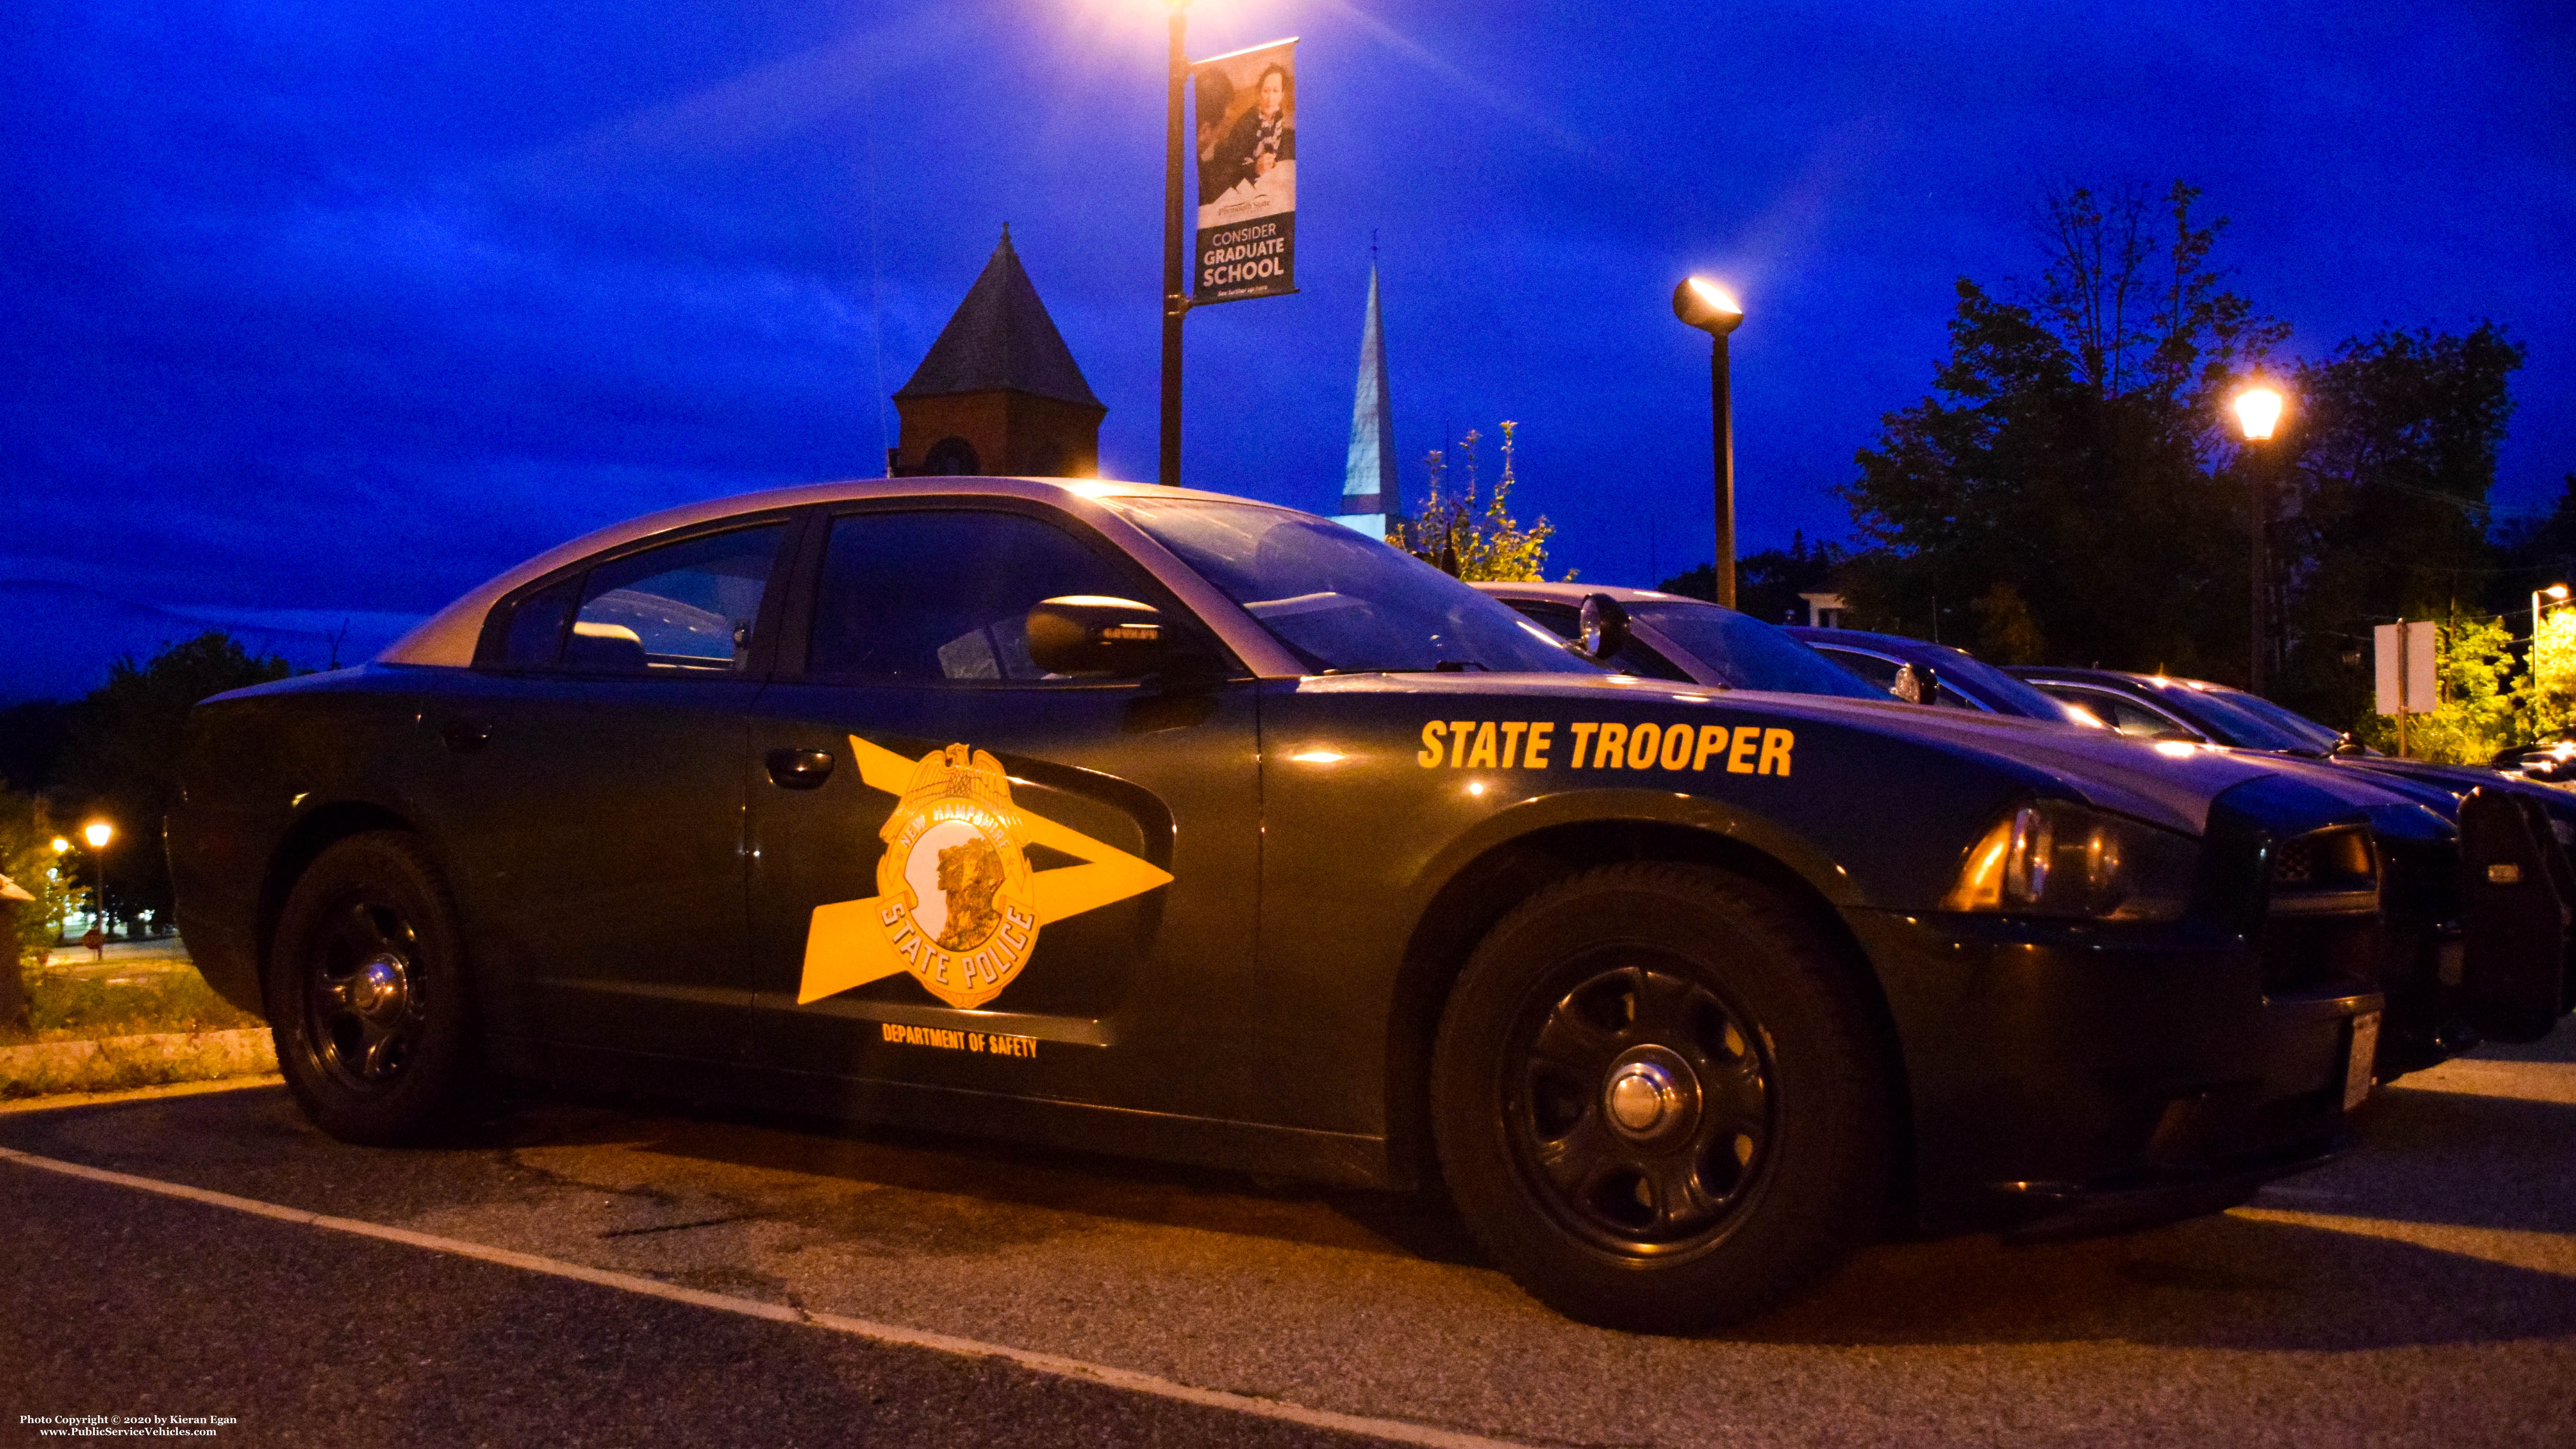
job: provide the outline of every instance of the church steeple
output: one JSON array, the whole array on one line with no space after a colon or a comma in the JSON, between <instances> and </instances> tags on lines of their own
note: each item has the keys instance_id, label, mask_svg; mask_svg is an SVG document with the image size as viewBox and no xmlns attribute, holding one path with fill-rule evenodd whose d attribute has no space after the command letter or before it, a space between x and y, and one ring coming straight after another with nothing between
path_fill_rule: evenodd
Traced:
<instances>
[{"instance_id":1,"label":"church steeple","mask_svg":"<svg viewBox=\"0 0 2576 1449\"><path fill-rule=\"evenodd\" d=\"M1383 340L1379 277L1373 248L1356 389L1342 492L1342 511L1337 521L1380 539L1387 534L1387 515L1398 508L1398 487L1387 370Z\"/></svg>"},{"instance_id":2,"label":"church steeple","mask_svg":"<svg viewBox=\"0 0 2576 1449\"><path fill-rule=\"evenodd\" d=\"M890 471L897 475L978 474L1089 477L1097 472L1097 429L1107 409L1094 396L1022 266L1006 226L987 264L906 385L893 395L903 426Z\"/></svg>"}]
</instances>

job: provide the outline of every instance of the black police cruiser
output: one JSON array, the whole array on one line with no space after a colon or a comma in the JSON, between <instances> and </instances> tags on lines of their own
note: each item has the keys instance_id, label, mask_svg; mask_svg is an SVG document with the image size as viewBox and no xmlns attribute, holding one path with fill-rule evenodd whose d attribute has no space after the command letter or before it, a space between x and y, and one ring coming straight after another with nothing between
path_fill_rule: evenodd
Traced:
<instances>
[{"instance_id":1,"label":"black police cruiser","mask_svg":"<svg viewBox=\"0 0 2576 1449\"><path fill-rule=\"evenodd\" d=\"M210 981L272 1022L289 1087L323 1129L361 1143L409 1140L449 1118L482 1077L611 1085L1392 1188L1441 1179L1490 1254L1540 1299L1592 1323L1673 1331L1745 1316L1813 1279L1900 1212L1920 1228L2102 1229L2218 1209L2335 1149L2373 1077L2382 853L2449 837L2429 811L2342 795L2253 758L1879 700L1730 690L1610 674L1499 603L1380 543L1303 513L1216 495L1111 483L942 477L797 488L654 514L561 547L472 592L368 665L219 696L192 716L168 838L183 931Z\"/></svg>"}]
</instances>

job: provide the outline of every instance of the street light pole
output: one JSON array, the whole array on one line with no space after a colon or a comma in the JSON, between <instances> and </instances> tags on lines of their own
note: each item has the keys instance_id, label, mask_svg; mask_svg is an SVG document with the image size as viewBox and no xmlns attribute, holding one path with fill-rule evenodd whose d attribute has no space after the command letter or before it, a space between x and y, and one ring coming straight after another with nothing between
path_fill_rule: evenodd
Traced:
<instances>
[{"instance_id":1,"label":"street light pole","mask_svg":"<svg viewBox=\"0 0 2576 1449\"><path fill-rule=\"evenodd\" d=\"M2249 485L2251 598L2249 656L2249 692L2265 695L2270 636L2268 588L2268 475L2272 449L2261 445L2271 442L2284 403L2280 392L2256 385L2238 394L2233 403L2247 447L2247 468Z\"/></svg>"},{"instance_id":2,"label":"street light pole","mask_svg":"<svg viewBox=\"0 0 2576 1449\"><path fill-rule=\"evenodd\" d=\"M1185 50L1186 0L1169 0L1169 60L1167 102L1167 167L1165 209L1159 483L1177 488L1181 481L1181 436L1183 317L1189 303L1184 291L1187 267L1184 234L1184 93L1189 71Z\"/></svg>"},{"instance_id":3,"label":"street light pole","mask_svg":"<svg viewBox=\"0 0 2576 1449\"><path fill-rule=\"evenodd\" d=\"M2537 689L2540 676L2541 632L2545 599L2553 602L2566 600L2571 592L2567 584L2555 584L2532 593L2533 634L2529 659L2529 672L2533 686Z\"/></svg>"},{"instance_id":4,"label":"street light pole","mask_svg":"<svg viewBox=\"0 0 2576 1449\"><path fill-rule=\"evenodd\" d=\"M92 915L94 924L104 935L106 920L106 875L107 851L116 834L113 825L103 819L89 823L83 830L83 839L90 849L93 866L95 897Z\"/></svg>"},{"instance_id":5,"label":"street light pole","mask_svg":"<svg viewBox=\"0 0 2576 1449\"><path fill-rule=\"evenodd\" d=\"M1713 600L1730 609L1736 606L1736 535L1734 469L1732 452L1730 335L1743 319L1742 309L1730 293L1710 282L1694 276L1677 285L1672 302L1676 315L1688 325L1709 332L1713 340L1711 361L1714 504Z\"/></svg>"}]
</instances>

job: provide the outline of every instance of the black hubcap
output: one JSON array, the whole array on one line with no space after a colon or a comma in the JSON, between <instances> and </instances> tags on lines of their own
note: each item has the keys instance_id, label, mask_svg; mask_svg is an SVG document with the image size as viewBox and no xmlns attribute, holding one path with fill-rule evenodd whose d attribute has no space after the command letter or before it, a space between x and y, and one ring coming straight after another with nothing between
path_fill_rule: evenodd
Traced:
<instances>
[{"instance_id":1,"label":"black hubcap","mask_svg":"<svg viewBox=\"0 0 2576 1449\"><path fill-rule=\"evenodd\" d=\"M416 933L397 907L361 898L342 907L330 918L311 946L306 977L307 1032L315 1058L328 1074L345 1085L365 1091L382 1091L399 1081L413 1059L426 1028Z\"/></svg>"},{"instance_id":2,"label":"black hubcap","mask_svg":"<svg viewBox=\"0 0 2576 1449\"><path fill-rule=\"evenodd\" d=\"M1553 1000L1539 994L1524 1016L1504 1082L1508 1130L1524 1171L1572 1227L1596 1244L1626 1255L1669 1253L1694 1246L1721 1233L1765 1165L1775 1117L1767 1056L1757 1024L1694 980L1680 962L1630 960L1569 973L1578 984Z\"/></svg>"}]
</instances>

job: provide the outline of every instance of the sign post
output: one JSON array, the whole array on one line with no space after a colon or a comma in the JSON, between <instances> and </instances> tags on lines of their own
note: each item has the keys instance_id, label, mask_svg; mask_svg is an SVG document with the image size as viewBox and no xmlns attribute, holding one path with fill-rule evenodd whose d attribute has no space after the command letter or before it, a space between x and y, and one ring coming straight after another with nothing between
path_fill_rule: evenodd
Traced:
<instances>
[{"instance_id":1,"label":"sign post","mask_svg":"<svg viewBox=\"0 0 2576 1449\"><path fill-rule=\"evenodd\" d=\"M2396 718L2400 757L2408 756L2406 717L2410 713L2430 712L2438 703L2437 626L2429 621L2401 621L2374 627L2376 711Z\"/></svg>"}]
</instances>

